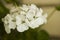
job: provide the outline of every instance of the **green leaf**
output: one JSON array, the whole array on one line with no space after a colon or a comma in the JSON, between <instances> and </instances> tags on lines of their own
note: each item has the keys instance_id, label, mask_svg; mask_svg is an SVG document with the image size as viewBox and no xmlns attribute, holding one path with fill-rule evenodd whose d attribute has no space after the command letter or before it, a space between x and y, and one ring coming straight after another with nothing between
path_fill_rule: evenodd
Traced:
<instances>
[{"instance_id":1,"label":"green leaf","mask_svg":"<svg viewBox=\"0 0 60 40\"><path fill-rule=\"evenodd\" d=\"M60 11L60 5L55 7L57 8L56 9L59 11Z\"/></svg>"},{"instance_id":2,"label":"green leaf","mask_svg":"<svg viewBox=\"0 0 60 40\"><path fill-rule=\"evenodd\" d=\"M32 30L34 29L30 29L24 32L24 40L37 40L37 31L34 30L36 29Z\"/></svg>"},{"instance_id":3,"label":"green leaf","mask_svg":"<svg viewBox=\"0 0 60 40\"><path fill-rule=\"evenodd\" d=\"M40 30L37 35L37 40L49 40L49 34L44 30Z\"/></svg>"}]
</instances>

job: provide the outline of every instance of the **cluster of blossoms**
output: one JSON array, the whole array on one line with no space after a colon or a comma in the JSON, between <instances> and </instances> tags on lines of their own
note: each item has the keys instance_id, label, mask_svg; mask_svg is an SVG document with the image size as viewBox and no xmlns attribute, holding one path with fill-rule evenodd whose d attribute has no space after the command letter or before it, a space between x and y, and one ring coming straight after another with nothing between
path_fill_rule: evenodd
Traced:
<instances>
[{"instance_id":1,"label":"cluster of blossoms","mask_svg":"<svg viewBox=\"0 0 60 40\"><path fill-rule=\"evenodd\" d=\"M11 31L11 29L17 29L18 32L23 32L29 29L29 27L33 29L34 29L47 22L46 17L47 19L47 14L43 15L42 16L43 10L41 8L37 8L36 5L32 4L30 6L26 5L19 6L13 7L10 9L10 13L8 14L3 18L2 19L3 23L4 21L5 31L8 33L12 32Z\"/></svg>"}]
</instances>

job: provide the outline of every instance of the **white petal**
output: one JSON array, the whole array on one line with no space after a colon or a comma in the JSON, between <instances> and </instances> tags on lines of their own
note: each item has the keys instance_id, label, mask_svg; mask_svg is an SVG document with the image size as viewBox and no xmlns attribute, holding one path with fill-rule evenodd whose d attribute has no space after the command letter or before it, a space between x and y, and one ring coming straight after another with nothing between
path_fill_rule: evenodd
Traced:
<instances>
[{"instance_id":1,"label":"white petal","mask_svg":"<svg viewBox=\"0 0 60 40\"><path fill-rule=\"evenodd\" d=\"M10 14L8 14L5 16L6 17L1 20L6 24L13 19Z\"/></svg>"},{"instance_id":2,"label":"white petal","mask_svg":"<svg viewBox=\"0 0 60 40\"><path fill-rule=\"evenodd\" d=\"M30 22L29 26L34 29L35 28L39 27L40 24L41 26L44 22L43 18L39 17L41 18L37 18L37 19Z\"/></svg>"},{"instance_id":3,"label":"white petal","mask_svg":"<svg viewBox=\"0 0 60 40\"><path fill-rule=\"evenodd\" d=\"M7 24L8 22L9 21L5 20L5 18L2 18L2 22L3 20L4 24Z\"/></svg>"},{"instance_id":4,"label":"white petal","mask_svg":"<svg viewBox=\"0 0 60 40\"><path fill-rule=\"evenodd\" d=\"M11 16L13 19L17 17L16 16L18 15L18 13L15 13L11 14Z\"/></svg>"},{"instance_id":5,"label":"white petal","mask_svg":"<svg viewBox=\"0 0 60 40\"><path fill-rule=\"evenodd\" d=\"M20 17L23 22L25 19L25 15L22 15L21 13Z\"/></svg>"},{"instance_id":6,"label":"white petal","mask_svg":"<svg viewBox=\"0 0 60 40\"><path fill-rule=\"evenodd\" d=\"M42 18L44 21L44 23L47 23L47 20L45 16L42 17Z\"/></svg>"},{"instance_id":7,"label":"white petal","mask_svg":"<svg viewBox=\"0 0 60 40\"><path fill-rule=\"evenodd\" d=\"M15 29L16 27L16 23L12 21L10 21L9 24L9 28L11 29Z\"/></svg>"},{"instance_id":8,"label":"white petal","mask_svg":"<svg viewBox=\"0 0 60 40\"><path fill-rule=\"evenodd\" d=\"M29 22L29 21L26 17L25 22L28 26Z\"/></svg>"},{"instance_id":9,"label":"white petal","mask_svg":"<svg viewBox=\"0 0 60 40\"><path fill-rule=\"evenodd\" d=\"M27 11L28 11L29 7L26 5L22 5L24 6L20 7L22 10Z\"/></svg>"},{"instance_id":10,"label":"white petal","mask_svg":"<svg viewBox=\"0 0 60 40\"><path fill-rule=\"evenodd\" d=\"M20 11L20 14L26 15L26 12L22 11Z\"/></svg>"},{"instance_id":11,"label":"white petal","mask_svg":"<svg viewBox=\"0 0 60 40\"><path fill-rule=\"evenodd\" d=\"M19 15L17 16L16 17L16 25L20 25L22 23L21 18Z\"/></svg>"},{"instance_id":12,"label":"white petal","mask_svg":"<svg viewBox=\"0 0 60 40\"><path fill-rule=\"evenodd\" d=\"M17 26L17 31L19 32L23 32L29 29L29 28L26 24L22 24Z\"/></svg>"},{"instance_id":13,"label":"white petal","mask_svg":"<svg viewBox=\"0 0 60 40\"><path fill-rule=\"evenodd\" d=\"M29 11L26 15L26 16L29 20L33 20L35 18L32 18L36 15L35 14L34 12L36 11L29 10Z\"/></svg>"},{"instance_id":14,"label":"white petal","mask_svg":"<svg viewBox=\"0 0 60 40\"><path fill-rule=\"evenodd\" d=\"M38 10L35 17L39 17L42 16L42 13Z\"/></svg>"},{"instance_id":15,"label":"white petal","mask_svg":"<svg viewBox=\"0 0 60 40\"><path fill-rule=\"evenodd\" d=\"M43 13L42 7L41 9L40 7L40 12Z\"/></svg>"},{"instance_id":16,"label":"white petal","mask_svg":"<svg viewBox=\"0 0 60 40\"><path fill-rule=\"evenodd\" d=\"M7 14L6 18L9 22L9 20L13 20L13 19L10 14Z\"/></svg>"},{"instance_id":17,"label":"white petal","mask_svg":"<svg viewBox=\"0 0 60 40\"><path fill-rule=\"evenodd\" d=\"M26 16L30 21L31 19L32 21L33 17L32 15L28 13Z\"/></svg>"},{"instance_id":18,"label":"white petal","mask_svg":"<svg viewBox=\"0 0 60 40\"><path fill-rule=\"evenodd\" d=\"M42 16L43 11L40 7L40 11L37 7L37 10L36 17L38 17Z\"/></svg>"},{"instance_id":19,"label":"white petal","mask_svg":"<svg viewBox=\"0 0 60 40\"><path fill-rule=\"evenodd\" d=\"M37 7L35 6L37 5L31 4L30 9L35 10L36 10Z\"/></svg>"},{"instance_id":20,"label":"white petal","mask_svg":"<svg viewBox=\"0 0 60 40\"><path fill-rule=\"evenodd\" d=\"M5 30L7 33L8 35L11 31L8 25L6 24L4 24L5 28Z\"/></svg>"}]
</instances>

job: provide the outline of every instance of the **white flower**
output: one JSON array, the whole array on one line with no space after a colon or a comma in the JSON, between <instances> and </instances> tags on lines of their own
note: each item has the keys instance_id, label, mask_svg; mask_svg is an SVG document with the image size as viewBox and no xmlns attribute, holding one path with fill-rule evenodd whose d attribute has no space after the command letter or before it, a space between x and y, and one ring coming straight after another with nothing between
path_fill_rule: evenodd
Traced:
<instances>
[{"instance_id":1,"label":"white flower","mask_svg":"<svg viewBox=\"0 0 60 40\"><path fill-rule=\"evenodd\" d=\"M27 23L24 23L17 26L17 31L22 32L23 32L29 29L29 27L25 24Z\"/></svg>"},{"instance_id":2,"label":"white flower","mask_svg":"<svg viewBox=\"0 0 60 40\"><path fill-rule=\"evenodd\" d=\"M10 9L10 14L8 14L3 18L2 19L3 23L4 22L5 29L7 33L10 33L11 31L11 29L15 29L16 28L18 32L23 32L29 29L29 27L33 29L34 29L47 22L47 21L46 17L47 19L47 14L43 14L45 15L41 14L43 13L43 10L42 9L37 7L36 5L32 4L30 5L32 6L24 5L20 7L21 6L13 7Z\"/></svg>"},{"instance_id":3,"label":"white flower","mask_svg":"<svg viewBox=\"0 0 60 40\"><path fill-rule=\"evenodd\" d=\"M13 19L10 14L7 14L7 16L4 16L6 17L1 20L4 22L5 29L7 33L10 33L11 31L11 29L15 29L16 25L15 22L12 21Z\"/></svg>"}]
</instances>

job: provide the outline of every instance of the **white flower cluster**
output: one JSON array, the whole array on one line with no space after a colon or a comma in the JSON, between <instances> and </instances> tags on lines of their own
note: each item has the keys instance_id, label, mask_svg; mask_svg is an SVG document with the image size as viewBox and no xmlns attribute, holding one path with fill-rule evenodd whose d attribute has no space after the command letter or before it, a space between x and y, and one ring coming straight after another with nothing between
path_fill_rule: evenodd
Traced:
<instances>
[{"instance_id":1,"label":"white flower cluster","mask_svg":"<svg viewBox=\"0 0 60 40\"><path fill-rule=\"evenodd\" d=\"M46 17L47 19L47 14L43 15L42 16L43 10L41 8L37 8L36 5L32 4L30 6L26 5L19 6L15 7L12 7L10 10L10 14L8 14L3 18L2 19L3 23L4 21L5 31L8 33L12 32L11 31L11 29L17 29L18 32L23 32L29 29L29 27L33 29L34 29L47 22Z\"/></svg>"}]
</instances>

